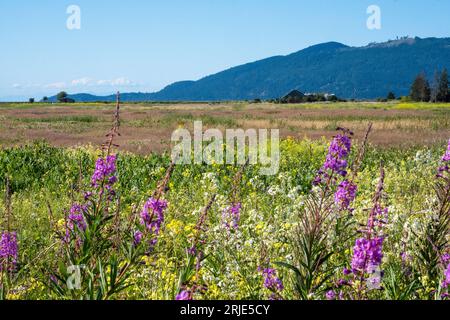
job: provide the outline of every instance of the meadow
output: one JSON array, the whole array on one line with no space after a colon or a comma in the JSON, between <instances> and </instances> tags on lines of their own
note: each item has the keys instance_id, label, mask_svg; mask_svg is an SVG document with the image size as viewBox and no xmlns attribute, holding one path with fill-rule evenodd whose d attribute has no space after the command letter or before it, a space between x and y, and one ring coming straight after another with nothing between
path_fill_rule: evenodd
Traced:
<instances>
[{"instance_id":1,"label":"meadow","mask_svg":"<svg viewBox=\"0 0 450 320\"><path fill-rule=\"evenodd\" d=\"M292 105L236 103L209 104L122 104L119 121L114 116L115 104L0 104L0 192L0 232L0 299L139 299L196 300L211 299L410 300L447 299L450 280L449 226L450 222L450 124L450 105L364 102ZM206 128L280 128L282 137L279 174L261 177L258 166L202 165L170 165L170 133L181 125L190 129L194 120L202 120Z\"/></svg>"},{"instance_id":2,"label":"meadow","mask_svg":"<svg viewBox=\"0 0 450 320\"><path fill-rule=\"evenodd\" d=\"M194 120L202 120L205 128L266 128L279 128L281 137L299 139L308 138L312 139L331 138L334 134L337 126L351 128L357 136L362 136L370 121L374 125L370 143L383 147L428 145L447 140L450 123L450 109L448 104L405 103L398 102L378 103L370 102L287 104L232 102L230 103L190 103L168 104L156 103L122 104L121 109L122 136L117 140L123 150L145 155L153 151L158 153L170 150L170 134L180 126L192 129ZM91 103L81 104L16 104L0 103L0 143L5 147L44 139L53 145L64 147L90 144L96 147L103 142L105 132L110 129L114 104Z\"/></svg>"}]
</instances>

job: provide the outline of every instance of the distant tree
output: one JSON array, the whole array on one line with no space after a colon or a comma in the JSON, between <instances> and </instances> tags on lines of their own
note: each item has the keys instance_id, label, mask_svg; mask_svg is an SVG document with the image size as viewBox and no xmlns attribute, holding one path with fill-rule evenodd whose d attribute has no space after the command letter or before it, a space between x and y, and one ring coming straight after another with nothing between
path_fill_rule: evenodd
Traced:
<instances>
[{"instance_id":1,"label":"distant tree","mask_svg":"<svg viewBox=\"0 0 450 320\"><path fill-rule=\"evenodd\" d=\"M57 95L57 98L58 102L66 102L68 98L68 94L66 92L62 91L63 92L59 92Z\"/></svg>"},{"instance_id":2,"label":"distant tree","mask_svg":"<svg viewBox=\"0 0 450 320\"><path fill-rule=\"evenodd\" d=\"M393 92L389 92L387 96L387 100L395 100L396 98L394 93Z\"/></svg>"},{"instance_id":3,"label":"distant tree","mask_svg":"<svg viewBox=\"0 0 450 320\"><path fill-rule=\"evenodd\" d=\"M424 73L420 73L416 78L413 83L411 87L411 91L410 95L412 100L417 102L421 101L422 102L426 102L430 101L431 95L431 91L429 83Z\"/></svg>"},{"instance_id":4,"label":"distant tree","mask_svg":"<svg viewBox=\"0 0 450 320\"><path fill-rule=\"evenodd\" d=\"M437 102L438 98L439 84L440 78L440 74L437 70L434 75L433 82L431 86L431 92L430 101L433 102Z\"/></svg>"},{"instance_id":5,"label":"distant tree","mask_svg":"<svg viewBox=\"0 0 450 320\"><path fill-rule=\"evenodd\" d=\"M44 96L42 100L44 102L48 102L48 100L49 100L47 96Z\"/></svg>"},{"instance_id":6,"label":"distant tree","mask_svg":"<svg viewBox=\"0 0 450 320\"><path fill-rule=\"evenodd\" d=\"M440 77L437 85L436 96L436 101L439 102L445 102L450 101L449 92L449 85L448 74L447 69L444 69L440 75Z\"/></svg>"},{"instance_id":7,"label":"distant tree","mask_svg":"<svg viewBox=\"0 0 450 320\"><path fill-rule=\"evenodd\" d=\"M35 99L34 98L30 98L29 101L29 103L34 103L35 101Z\"/></svg>"}]
</instances>

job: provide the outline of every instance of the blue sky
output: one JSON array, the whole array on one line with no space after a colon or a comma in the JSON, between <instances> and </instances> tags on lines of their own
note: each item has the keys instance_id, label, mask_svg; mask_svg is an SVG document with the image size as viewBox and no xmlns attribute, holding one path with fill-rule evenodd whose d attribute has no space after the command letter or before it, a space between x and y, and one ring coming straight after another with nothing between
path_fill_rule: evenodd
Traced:
<instances>
[{"instance_id":1,"label":"blue sky","mask_svg":"<svg viewBox=\"0 0 450 320\"><path fill-rule=\"evenodd\" d=\"M376 41L381 42L401 36L450 37L450 1L444 0L147 0L108 1L104 0L1 0L0 5L0 101L32 98L40 99L45 95L52 95L60 91L108 94L117 90L126 91L156 91L175 81L182 80L194 80L230 67L275 55L289 54L314 44L330 41L336 41L357 47ZM381 30L370 30L365 26L368 15L366 11L369 5L378 5L381 10ZM67 30L66 23L69 16L66 12L68 5L78 5L81 10L81 30Z\"/></svg>"}]
</instances>

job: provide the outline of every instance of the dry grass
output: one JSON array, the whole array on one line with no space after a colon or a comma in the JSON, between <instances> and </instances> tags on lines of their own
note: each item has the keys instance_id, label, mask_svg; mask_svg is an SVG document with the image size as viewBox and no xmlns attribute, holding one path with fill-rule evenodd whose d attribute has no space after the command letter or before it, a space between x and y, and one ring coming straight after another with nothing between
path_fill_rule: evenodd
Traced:
<instances>
[{"instance_id":1,"label":"dry grass","mask_svg":"<svg viewBox=\"0 0 450 320\"><path fill-rule=\"evenodd\" d=\"M119 142L124 150L141 153L157 152L169 149L171 132L178 127L192 128L193 120L202 120L205 128L211 127L223 129L228 128L279 128L283 137L290 136L300 138L306 137L314 139L333 136L336 126L348 127L355 131L357 137L362 134L370 121L374 123L374 130L371 140L375 145L402 147L414 145L425 145L443 141L450 137L450 105L374 103L311 104L305 105L251 104L237 102L214 104L126 104L122 106L122 136ZM16 104L12 105L0 104L0 144L4 146L27 143L41 138L56 146L69 146L89 144L98 145L104 140L104 134L110 127L114 105L108 104L42 105Z\"/></svg>"}]
</instances>

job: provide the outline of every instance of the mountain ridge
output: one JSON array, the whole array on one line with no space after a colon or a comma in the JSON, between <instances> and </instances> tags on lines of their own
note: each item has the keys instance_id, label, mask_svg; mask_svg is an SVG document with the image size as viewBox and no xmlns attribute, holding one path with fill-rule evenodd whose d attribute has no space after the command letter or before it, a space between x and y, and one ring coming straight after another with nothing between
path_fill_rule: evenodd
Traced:
<instances>
[{"instance_id":1,"label":"mountain ridge","mask_svg":"<svg viewBox=\"0 0 450 320\"><path fill-rule=\"evenodd\" d=\"M445 68L450 69L450 38L417 38L405 38L379 43L373 43L360 47L353 47L334 41L317 44L287 55L274 56L230 68L194 81L190 80L175 82L155 93L125 93L121 95L123 101L135 102L144 101L212 101L266 99L278 98L294 89L304 92L322 92L333 93L342 98L369 99L384 97L391 90L398 96L408 94L411 82L418 73L425 72L430 79L436 70ZM96 101L115 101L115 95L101 96L86 94L73 94L69 96L77 101L91 102ZM56 101L56 97L51 97L49 101Z\"/></svg>"}]
</instances>

